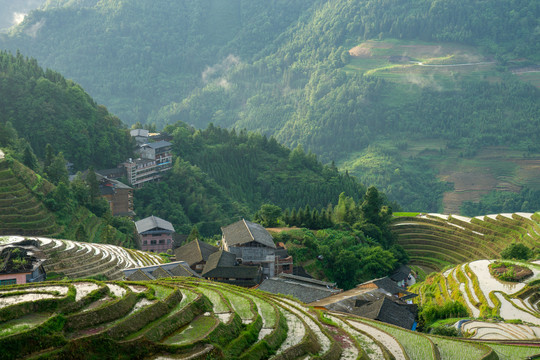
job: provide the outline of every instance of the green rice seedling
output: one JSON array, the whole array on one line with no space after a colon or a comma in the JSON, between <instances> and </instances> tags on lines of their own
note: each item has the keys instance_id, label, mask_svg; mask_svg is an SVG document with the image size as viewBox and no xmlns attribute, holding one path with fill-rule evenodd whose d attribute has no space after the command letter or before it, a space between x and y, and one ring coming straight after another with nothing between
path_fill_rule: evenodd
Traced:
<instances>
[{"instance_id":1,"label":"green rice seedling","mask_svg":"<svg viewBox=\"0 0 540 360\"><path fill-rule=\"evenodd\" d=\"M483 348L479 346L462 341L451 340L441 337L429 336L429 337L439 350L442 359L447 360L474 360L481 359L482 357L488 350L487 348Z\"/></svg>"},{"instance_id":2,"label":"green rice seedling","mask_svg":"<svg viewBox=\"0 0 540 360\"><path fill-rule=\"evenodd\" d=\"M395 337L404 348L410 359L436 359L434 354L432 345L429 339L421 334L410 331L378 322L374 321L366 321L362 321L368 323L371 325L381 329Z\"/></svg>"},{"instance_id":3,"label":"green rice seedling","mask_svg":"<svg viewBox=\"0 0 540 360\"><path fill-rule=\"evenodd\" d=\"M538 347L528 346L519 346L490 343L489 345L497 354L500 360L504 360L525 359L531 356L536 355L540 353L540 349Z\"/></svg>"}]
</instances>

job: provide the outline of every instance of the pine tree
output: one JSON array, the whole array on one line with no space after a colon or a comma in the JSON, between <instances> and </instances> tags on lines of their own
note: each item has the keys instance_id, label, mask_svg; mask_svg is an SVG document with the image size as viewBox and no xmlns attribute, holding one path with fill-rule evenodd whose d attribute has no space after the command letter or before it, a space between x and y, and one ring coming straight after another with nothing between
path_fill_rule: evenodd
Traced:
<instances>
[{"instance_id":1,"label":"pine tree","mask_svg":"<svg viewBox=\"0 0 540 360\"><path fill-rule=\"evenodd\" d=\"M198 240L200 237L200 235L198 229L196 225L194 225L186 241L187 243L190 242L194 240Z\"/></svg>"},{"instance_id":2,"label":"pine tree","mask_svg":"<svg viewBox=\"0 0 540 360\"><path fill-rule=\"evenodd\" d=\"M100 196L99 185L93 166L91 166L88 171L88 173L86 179L87 184L88 182L89 189L90 201L93 205Z\"/></svg>"},{"instance_id":3,"label":"pine tree","mask_svg":"<svg viewBox=\"0 0 540 360\"><path fill-rule=\"evenodd\" d=\"M38 166L38 162L36 157L31 147L27 142L26 145L24 149L23 160L24 165L33 170L37 170Z\"/></svg>"}]
</instances>

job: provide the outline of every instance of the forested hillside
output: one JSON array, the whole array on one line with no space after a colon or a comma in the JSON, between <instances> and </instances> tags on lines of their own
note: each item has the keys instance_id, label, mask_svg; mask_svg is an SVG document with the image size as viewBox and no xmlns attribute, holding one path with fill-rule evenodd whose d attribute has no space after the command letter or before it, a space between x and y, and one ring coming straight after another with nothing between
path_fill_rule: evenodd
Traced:
<instances>
[{"instance_id":1,"label":"forested hillside","mask_svg":"<svg viewBox=\"0 0 540 360\"><path fill-rule=\"evenodd\" d=\"M149 184L135 192L136 212L141 217L153 215L166 217L179 232L189 232L192 225L197 225L201 234L210 235L219 233L220 227L244 217L250 218L265 203L275 204L283 209L303 208L307 205L313 209L323 210L330 204L337 204L340 193L344 192L358 202L365 192L365 187L354 178L346 174L339 173L336 167L331 165L323 166L312 153L305 153L301 147L291 150L277 143L275 139L244 131L238 133L210 125L206 130L197 130L181 122L166 128L173 136L173 150L177 158L171 172L166 175L164 182Z\"/></svg>"},{"instance_id":2,"label":"forested hillside","mask_svg":"<svg viewBox=\"0 0 540 360\"><path fill-rule=\"evenodd\" d=\"M79 2L56 0L47 2L44 10L31 12L24 21L1 46L20 50L24 53L37 58L42 63L77 81L101 103L105 103L113 112L129 123L144 122L150 113L171 102L184 98L194 89L203 85L216 76L215 72L251 59L277 37L311 5L313 1L275 1L270 4L261 1L234 0L225 2L212 0L196 1L162 1L150 4L147 0L113 1L89 1ZM228 59L223 65L210 69L206 68L224 60Z\"/></svg>"},{"instance_id":3,"label":"forested hillside","mask_svg":"<svg viewBox=\"0 0 540 360\"><path fill-rule=\"evenodd\" d=\"M5 157L0 159L0 235L41 236L48 236L81 241L120 245L132 248L136 246L134 235L134 225L129 219L113 218L109 211L107 202L91 196L91 191L88 185L80 181L75 181L68 185L62 181L58 187L52 184L44 178L19 162L11 157L11 149Z\"/></svg>"},{"instance_id":4,"label":"forested hillside","mask_svg":"<svg viewBox=\"0 0 540 360\"><path fill-rule=\"evenodd\" d=\"M482 195L494 189L516 192L540 190L530 179L538 176L538 172L507 168L497 173L477 191L455 181L471 170L466 160L484 148L498 146L517 152L533 161L540 161L538 131L540 112L539 70L540 53L538 35L540 8L536 1L393 0L382 2L376 0L302 1L162 1L150 6L144 1L78 1L56 0L47 2L43 10L32 12L21 25L0 40L0 47L18 49L79 82L93 95L128 123L143 122L154 123L160 128L179 120L202 129L211 122L222 127L259 131L294 149L299 144L325 162L335 161L338 166L360 177L363 183L376 185L406 207L426 211L459 211L463 201L479 201ZM435 138L437 155L406 151L409 145ZM383 171L374 171L366 161L375 153L389 160ZM444 173L449 168L457 169L452 173ZM483 162L482 168L494 168ZM453 197L446 196L453 187Z\"/></svg>"},{"instance_id":5,"label":"forested hillside","mask_svg":"<svg viewBox=\"0 0 540 360\"><path fill-rule=\"evenodd\" d=\"M76 169L86 169L90 164L99 167L111 167L124 160L131 154L131 140L128 131L118 118L110 114L104 106L97 105L89 95L77 84L52 70L43 70L34 59L28 58L19 53L15 55L0 51L0 127L3 133L0 137L0 146L7 146L19 136L28 142L36 155L43 159L46 155L46 145L50 144L56 152L63 152L65 158L73 163Z\"/></svg>"}]
</instances>

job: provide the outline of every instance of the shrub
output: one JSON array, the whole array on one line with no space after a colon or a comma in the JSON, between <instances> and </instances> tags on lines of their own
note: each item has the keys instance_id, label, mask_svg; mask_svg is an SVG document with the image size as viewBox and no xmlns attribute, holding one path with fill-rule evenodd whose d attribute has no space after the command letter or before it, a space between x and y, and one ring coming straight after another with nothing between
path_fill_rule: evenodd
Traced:
<instances>
[{"instance_id":1,"label":"shrub","mask_svg":"<svg viewBox=\"0 0 540 360\"><path fill-rule=\"evenodd\" d=\"M452 318L467 317L468 315L467 309L462 303L455 301L446 301L442 306L438 305L430 304L425 306L421 308L418 315L420 319L426 327L438 320Z\"/></svg>"},{"instance_id":2,"label":"shrub","mask_svg":"<svg viewBox=\"0 0 540 360\"><path fill-rule=\"evenodd\" d=\"M434 326L430 328L430 333L436 335L446 336L457 337L459 334L458 330L455 327L451 326Z\"/></svg>"},{"instance_id":3,"label":"shrub","mask_svg":"<svg viewBox=\"0 0 540 360\"><path fill-rule=\"evenodd\" d=\"M533 251L529 248L523 244L513 242L505 248L501 253L501 257L504 259L509 259L526 260L530 259L533 255Z\"/></svg>"}]
</instances>

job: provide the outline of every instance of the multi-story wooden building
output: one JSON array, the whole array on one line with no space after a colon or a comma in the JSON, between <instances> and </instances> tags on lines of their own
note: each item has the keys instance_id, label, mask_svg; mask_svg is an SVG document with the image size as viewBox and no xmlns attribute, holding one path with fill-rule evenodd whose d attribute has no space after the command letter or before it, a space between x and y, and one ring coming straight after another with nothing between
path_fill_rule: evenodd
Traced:
<instances>
[{"instance_id":1,"label":"multi-story wooden building","mask_svg":"<svg viewBox=\"0 0 540 360\"><path fill-rule=\"evenodd\" d=\"M173 248L173 235L175 231L173 225L167 221L155 216L151 216L135 222L136 229L139 236L139 240L140 248L144 251L149 251L157 253L164 252Z\"/></svg>"},{"instance_id":2,"label":"multi-story wooden building","mask_svg":"<svg viewBox=\"0 0 540 360\"><path fill-rule=\"evenodd\" d=\"M149 143L141 145L139 150L140 158L136 159L129 159L124 165L127 175L128 183L135 187L139 187L144 183L150 181L155 181L162 177L163 172L170 170L172 167L172 143L165 141L157 141L159 142Z\"/></svg>"},{"instance_id":3,"label":"multi-story wooden building","mask_svg":"<svg viewBox=\"0 0 540 360\"><path fill-rule=\"evenodd\" d=\"M99 183L99 188L101 196L108 201L113 216L127 216L131 217L135 215L133 204L133 188L130 187L117 180L111 179L96 173L96 177Z\"/></svg>"},{"instance_id":4,"label":"multi-story wooden building","mask_svg":"<svg viewBox=\"0 0 540 360\"><path fill-rule=\"evenodd\" d=\"M292 258L287 259L286 263L279 263L280 255L276 253L277 248L271 235L260 225L243 219L237 222L222 228L222 241L221 245L222 249L235 254L239 262L245 265L258 265L262 266L264 277L273 277L285 265L292 263Z\"/></svg>"}]
</instances>

